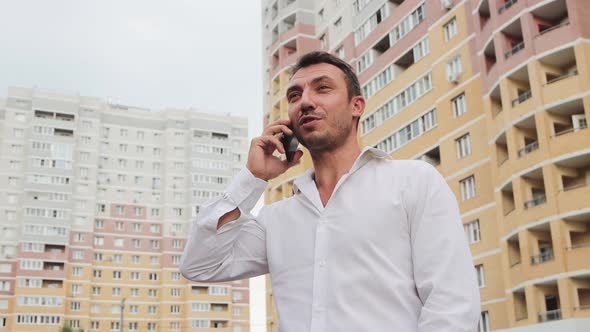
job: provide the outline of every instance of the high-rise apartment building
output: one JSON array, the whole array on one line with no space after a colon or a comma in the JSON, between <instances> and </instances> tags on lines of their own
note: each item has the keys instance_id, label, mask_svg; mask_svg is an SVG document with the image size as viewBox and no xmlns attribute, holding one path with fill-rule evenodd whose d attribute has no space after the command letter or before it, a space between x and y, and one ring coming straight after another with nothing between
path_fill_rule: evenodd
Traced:
<instances>
[{"instance_id":1,"label":"high-rise apartment building","mask_svg":"<svg viewBox=\"0 0 590 332\"><path fill-rule=\"evenodd\" d=\"M177 269L192 217L199 213L199 207L205 200L218 195L245 162L248 144L247 119L207 114L188 110L169 109L158 112L106 102L101 99L35 89L9 88L7 97L0 107L0 330L17 332L56 331L64 324L86 331L249 331L249 285L248 280L215 284L193 283L184 279Z\"/></svg>"},{"instance_id":2,"label":"high-rise apartment building","mask_svg":"<svg viewBox=\"0 0 590 332\"><path fill-rule=\"evenodd\" d=\"M262 0L265 91L265 123L286 117L287 105L285 91L290 75L290 67L300 55L312 50L328 51L351 63L359 77L363 93L367 100L366 110L360 120L359 139L363 146L374 146L399 159L420 159L433 164L445 178L457 197L481 292L482 310L479 331L501 330L522 332L590 330L590 132L587 127L590 103L590 1L580 0ZM265 200L270 202L291 196L293 178L312 165L307 155L301 163L271 182ZM267 279L268 331L277 331L277 316L272 299L272 290Z\"/></svg>"}]
</instances>

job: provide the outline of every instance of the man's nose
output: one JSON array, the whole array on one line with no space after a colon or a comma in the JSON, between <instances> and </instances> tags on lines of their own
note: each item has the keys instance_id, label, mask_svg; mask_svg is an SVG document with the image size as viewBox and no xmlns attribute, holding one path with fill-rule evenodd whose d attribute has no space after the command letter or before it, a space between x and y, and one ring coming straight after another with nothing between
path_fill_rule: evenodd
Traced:
<instances>
[{"instance_id":1,"label":"man's nose","mask_svg":"<svg viewBox=\"0 0 590 332\"><path fill-rule=\"evenodd\" d=\"M300 109L301 113L306 113L314 110L315 108L315 102L314 102L312 93L307 89L302 92L300 103Z\"/></svg>"}]
</instances>

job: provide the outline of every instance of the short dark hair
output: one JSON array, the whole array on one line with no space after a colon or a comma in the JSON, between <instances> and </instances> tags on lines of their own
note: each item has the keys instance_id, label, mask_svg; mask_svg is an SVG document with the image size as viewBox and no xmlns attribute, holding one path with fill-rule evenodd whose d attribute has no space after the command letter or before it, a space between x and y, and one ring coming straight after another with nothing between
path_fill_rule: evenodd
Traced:
<instances>
[{"instance_id":1,"label":"short dark hair","mask_svg":"<svg viewBox=\"0 0 590 332\"><path fill-rule=\"evenodd\" d=\"M292 68L292 76L299 70L306 67L317 64L325 63L333 65L339 68L345 74L345 81L347 85L348 98L350 101L353 97L361 95L361 90L358 78L349 64L337 57L329 53L320 51L314 51L304 55L298 59L297 63Z\"/></svg>"}]
</instances>

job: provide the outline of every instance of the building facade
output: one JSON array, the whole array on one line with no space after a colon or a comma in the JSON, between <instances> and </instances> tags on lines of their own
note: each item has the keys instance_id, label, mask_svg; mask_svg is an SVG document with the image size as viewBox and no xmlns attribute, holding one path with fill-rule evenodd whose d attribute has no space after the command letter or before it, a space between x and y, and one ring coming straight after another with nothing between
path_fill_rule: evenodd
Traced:
<instances>
[{"instance_id":1,"label":"building facade","mask_svg":"<svg viewBox=\"0 0 590 332\"><path fill-rule=\"evenodd\" d=\"M156 111L111 103L101 99L36 89L10 88L0 109L0 331L56 331L63 325L86 331L249 331L249 280L214 284L192 283L184 279L177 268L192 220L199 212L199 206L205 201L220 194L233 176L245 162L248 144L247 120L243 118L207 114L189 110L171 109Z\"/></svg>"},{"instance_id":2,"label":"building facade","mask_svg":"<svg viewBox=\"0 0 590 332\"><path fill-rule=\"evenodd\" d=\"M375 146L397 159L420 159L433 164L445 178L457 197L478 278L482 303L479 331L590 331L590 266L586 257L590 254L590 132L587 127L590 103L590 22L590 3L582 0L328 0L315 2L302 0L262 0L262 15L264 58L265 123L287 116L286 88L290 75L290 67L300 55L312 50L329 51L350 63L358 74L367 105L360 122L359 139L363 146ZM301 163L272 181L266 193L267 203L291 196L293 178L312 165L307 154ZM277 314L273 303L270 281L267 277L268 331L277 331Z\"/></svg>"}]
</instances>

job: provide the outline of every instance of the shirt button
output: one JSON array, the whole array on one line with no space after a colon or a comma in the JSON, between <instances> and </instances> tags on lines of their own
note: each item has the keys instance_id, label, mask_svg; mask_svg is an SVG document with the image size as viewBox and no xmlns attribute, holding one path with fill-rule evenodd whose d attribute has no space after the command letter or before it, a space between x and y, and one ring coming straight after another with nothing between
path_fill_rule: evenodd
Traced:
<instances>
[{"instance_id":1,"label":"shirt button","mask_svg":"<svg viewBox=\"0 0 590 332\"><path fill-rule=\"evenodd\" d=\"M323 260L319 262L319 266L322 267L324 267L326 264L327 263Z\"/></svg>"},{"instance_id":2,"label":"shirt button","mask_svg":"<svg viewBox=\"0 0 590 332\"><path fill-rule=\"evenodd\" d=\"M223 199L228 199L229 198L229 194L227 193L223 193Z\"/></svg>"}]
</instances>

